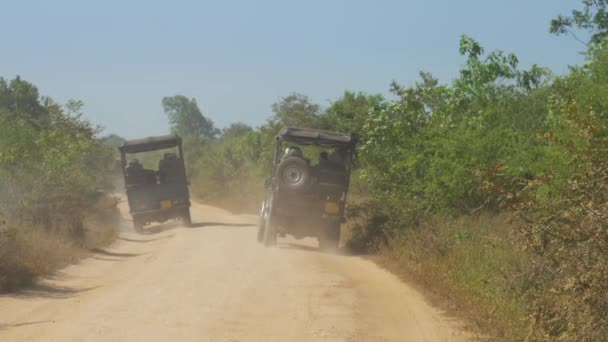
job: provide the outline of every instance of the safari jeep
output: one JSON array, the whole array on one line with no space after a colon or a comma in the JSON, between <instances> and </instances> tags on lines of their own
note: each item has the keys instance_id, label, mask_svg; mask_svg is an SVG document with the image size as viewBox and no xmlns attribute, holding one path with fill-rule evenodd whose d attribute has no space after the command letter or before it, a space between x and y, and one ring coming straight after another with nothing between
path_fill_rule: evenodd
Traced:
<instances>
[{"instance_id":1,"label":"safari jeep","mask_svg":"<svg viewBox=\"0 0 608 342\"><path fill-rule=\"evenodd\" d=\"M164 222L171 219L181 219L186 226L191 225L190 206L188 183L185 172L181 137L174 135L168 135L127 141L119 149L121 156L121 164L127 198L135 230L141 232L145 225L154 222ZM138 157L142 155L151 165L157 164L157 168L146 169L140 160L131 157Z\"/></svg>"},{"instance_id":2,"label":"safari jeep","mask_svg":"<svg viewBox=\"0 0 608 342\"><path fill-rule=\"evenodd\" d=\"M326 131L298 128L282 128L276 139L276 148L271 178L266 181L268 193L261 207L258 235L258 240L268 247L276 244L278 236L290 235L298 239L306 237L317 237L321 249L336 249L339 243L341 223L346 222L344 213L356 143L350 135ZM315 165L311 165L311 160L304 156L303 148L315 159Z\"/></svg>"}]
</instances>

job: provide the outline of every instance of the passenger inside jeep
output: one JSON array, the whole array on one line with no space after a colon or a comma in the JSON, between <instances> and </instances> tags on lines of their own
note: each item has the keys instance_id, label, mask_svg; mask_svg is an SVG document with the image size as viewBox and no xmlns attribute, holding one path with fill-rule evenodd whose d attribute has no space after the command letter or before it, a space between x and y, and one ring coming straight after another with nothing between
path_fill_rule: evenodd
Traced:
<instances>
[{"instance_id":1,"label":"passenger inside jeep","mask_svg":"<svg viewBox=\"0 0 608 342\"><path fill-rule=\"evenodd\" d=\"M334 151L331 156L326 151L322 151L319 155L319 163L313 167L313 172L317 178L319 183L325 184L342 185L346 183L346 169L343 160L340 155L339 151Z\"/></svg>"},{"instance_id":2,"label":"passenger inside jeep","mask_svg":"<svg viewBox=\"0 0 608 342\"><path fill-rule=\"evenodd\" d=\"M313 171L314 169L316 174L317 173L325 169L330 169L332 166L329 160L328 154L326 151L322 151L319 155L319 163L313 167Z\"/></svg>"},{"instance_id":3,"label":"passenger inside jeep","mask_svg":"<svg viewBox=\"0 0 608 342\"><path fill-rule=\"evenodd\" d=\"M285 149L285 153L284 154L283 159L290 157L295 157L305 159L302 151L299 147L295 146L290 146Z\"/></svg>"},{"instance_id":4,"label":"passenger inside jeep","mask_svg":"<svg viewBox=\"0 0 608 342\"><path fill-rule=\"evenodd\" d=\"M145 169L138 159L130 160L126 168L126 176L128 185L135 185L154 184L157 182L156 175L156 171L152 170Z\"/></svg>"},{"instance_id":5,"label":"passenger inside jeep","mask_svg":"<svg viewBox=\"0 0 608 342\"><path fill-rule=\"evenodd\" d=\"M184 176L184 172L181 162L176 153L165 153L163 159L159 160L159 165L158 176L160 184L175 183L182 181Z\"/></svg>"},{"instance_id":6,"label":"passenger inside jeep","mask_svg":"<svg viewBox=\"0 0 608 342\"><path fill-rule=\"evenodd\" d=\"M286 147L283 159L287 158L292 157L300 158L306 161L309 166L310 166L310 159L306 158L300 148L296 146L291 146L287 148Z\"/></svg>"}]
</instances>

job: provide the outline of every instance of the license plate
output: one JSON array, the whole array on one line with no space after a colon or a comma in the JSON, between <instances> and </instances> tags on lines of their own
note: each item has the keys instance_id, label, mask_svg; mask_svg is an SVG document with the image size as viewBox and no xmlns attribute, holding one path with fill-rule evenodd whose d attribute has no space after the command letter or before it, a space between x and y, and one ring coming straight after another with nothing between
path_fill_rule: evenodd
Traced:
<instances>
[{"instance_id":1,"label":"license plate","mask_svg":"<svg viewBox=\"0 0 608 342\"><path fill-rule=\"evenodd\" d=\"M326 202L325 205L325 212L329 214L338 214L339 212L339 207L338 203L334 202Z\"/></svg>"},{"instance_id":2,"label":"license plate","mask_svg":"<svg viewBox=\"0 0 608 342\"><path fill-rule=\"evenodd\" d=\"M161 209L170 209L172 206L172 201L170 200L165 200L160 202L161 206Z\"/></svg>"}]
</instances>

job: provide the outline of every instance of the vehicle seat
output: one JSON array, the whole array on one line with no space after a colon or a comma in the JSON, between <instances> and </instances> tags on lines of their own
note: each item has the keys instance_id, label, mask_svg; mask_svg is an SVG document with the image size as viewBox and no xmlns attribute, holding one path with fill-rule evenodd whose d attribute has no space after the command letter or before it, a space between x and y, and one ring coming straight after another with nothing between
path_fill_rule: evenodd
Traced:
<instances>
[{"instance_id":1,"label":"vehicle seat","mask_svg":"<svg viewBox=\"0 0 608 342\"><path fill-rule=\"evenodd\" d=\"M126 167L126 171L127 185L132 186L151 184L157 184L156 176L156 172L153 170L144 169L137 159L129 162L128 166Z\"/></svg>"},{"instance_id":2,"label":"vehicle seat","mask_svg":"<svg viewBox=\"0 0 608 342\"><path fill-rule=\"evenodd\" d=\"M341 187L346 187L347 179L348 175L345 168L342 164L330 161L322 161L317 165L315 167L315 174L320 185L329 185Z\"/></svg>"},{"instance_id":3,"label":"vehicle seat","mask_svg":"<svg viewBox=\"0 0 608 342\"><path fill-rule=\"evenodd\" d=\"M125 169L126 173L126 179L127 185L138 185L145 184L145 177L142 165L136 160L131 160Z\"/></svg>"},{"instance_id":4,"label":"vehicle seat","mask_svg":"<svg viewBox=\"0 0 608 342\"><path fill-rule=\"evenodd\" d=\"M156 184L158 183L157 176L157 172L153 170L145 169L143 170L144 176L145 184L149 185L152 184Z\"/></svg>"},{"instance_id":5,"label":"vehicle seat","mask_svg":"<svg viewBox=\"0 0 608 342\"><path fill-rule=\"evenodd\" d=\"M183 182L185 178L185 170L183 169L181 159L177 157L177 155L173 153L167 153L159 162L159 180L161 184L172 183L176 183Z\"/></svg>"}]
</instances>

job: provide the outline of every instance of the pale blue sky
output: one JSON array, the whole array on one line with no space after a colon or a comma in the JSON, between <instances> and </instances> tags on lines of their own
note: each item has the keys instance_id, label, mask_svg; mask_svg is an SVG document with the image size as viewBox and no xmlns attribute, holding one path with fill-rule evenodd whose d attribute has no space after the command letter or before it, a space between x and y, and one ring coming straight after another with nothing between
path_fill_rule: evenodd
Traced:
<instances>
[{"instance_id":1,"label":"pale blue sky","mask_svg":"<svg viewBox=\"0 0 608 342\"><path fill-rule=\"evenodd\" d=\"M234 1L115 1L56 0L52 1L0 0L0 77L11 78L18 74L37 85L42 93L62 102L71 98L84 100L87 118L113 132L129 138L166 133L168 128L160 103L163 96L178 94L196 98L203 112L222 128L235 120L258 126L271 115L270 104L293 91L304 93L323 106L347 89L386 94L391 80L410 85L421 70L429 71L445 82L455 77L464 60L458 53L459 38L463 33L472 36L488 50L499 49L517 54L524 67L535 63L550 67L555 73L564 73L569 65L581 64L583 46L570 37L557 37L547 33L550 19L580 6L580 0L478 0L392 1L324 0L293 1L283 0Z\"/></svg>"}]
</instances>

